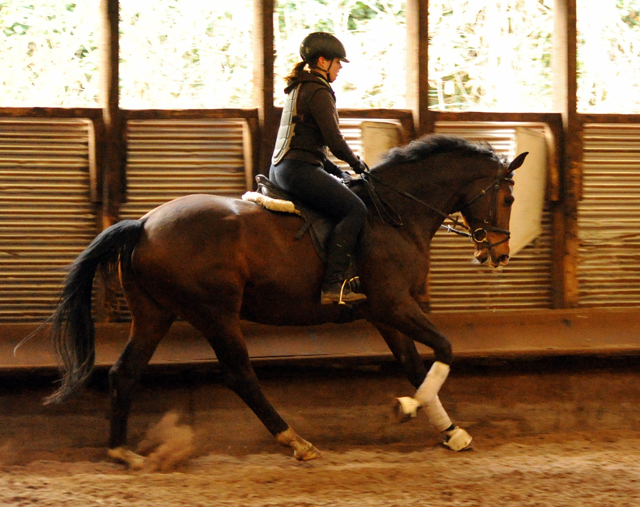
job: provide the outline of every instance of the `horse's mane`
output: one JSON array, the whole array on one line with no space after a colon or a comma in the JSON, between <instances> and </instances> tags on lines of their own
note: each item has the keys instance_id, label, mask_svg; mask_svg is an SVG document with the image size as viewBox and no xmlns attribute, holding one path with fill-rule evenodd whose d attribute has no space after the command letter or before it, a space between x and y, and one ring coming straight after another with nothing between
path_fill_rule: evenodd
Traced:
<instances>
[{"instance_id":1,"label":"horse's mane","mask_svg":"<svg viewBox=\"0 0 640 507\"><path fill-rule=\"evenodd\" d=\"M385 165L406 164L421 161L426 158L444 153L458 152L462 155L473 156L485 156L499 160L504 160L493 149L487 142L475 143L470 142L460 137L448 135L436 134L426 135L402 147L395 148L391 150L384 156L379 165Z\"/></svg>"}]
</instances>

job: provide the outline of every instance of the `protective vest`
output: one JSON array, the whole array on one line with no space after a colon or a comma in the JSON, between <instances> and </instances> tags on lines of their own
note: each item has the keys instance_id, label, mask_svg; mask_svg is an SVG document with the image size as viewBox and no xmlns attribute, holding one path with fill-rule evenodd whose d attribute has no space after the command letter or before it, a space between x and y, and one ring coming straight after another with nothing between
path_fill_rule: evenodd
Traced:
<instances>
[{"instance_id":1,"label":"protective vest","mask_svg":"<svg viewBox=\"0 0 640 507\"><path fill-rule=\"evenodd\" d=\"M276 165L282 160L291 147L291 141L295 134L295 127L297 120L297 103L298 93L302 83L296 86L287 94L278 131L276 142L272 158L272 164Z\"/></svg>"}]
</instances>

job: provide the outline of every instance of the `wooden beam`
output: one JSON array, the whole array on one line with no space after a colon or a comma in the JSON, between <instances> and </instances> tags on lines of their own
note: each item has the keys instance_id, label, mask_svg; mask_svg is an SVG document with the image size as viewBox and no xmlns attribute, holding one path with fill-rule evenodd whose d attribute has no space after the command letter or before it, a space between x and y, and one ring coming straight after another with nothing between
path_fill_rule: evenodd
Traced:
<instances>
[{"instance_id":1,"label":"wooden beam","mask_svg":"<svg viewBox=\"0 0 640 507\"><path fill-rule=\"evenodd\" d=\"M268 174L271 158L275 144L279 119L274 110L274 64L275 58L273 21L274 17L274 0L254 0L254 86L253 90L254 98L254 104L258 109L259 118L257 131L258 153L255 163L254 173Z\"/></svg>"},{"instance_id":2,"label":"wooden beam","mask_svg":"<svg viewBox=\"0 0 640 507\"><path fill-rule=\"evenodd\" d=\"M589 114L580 114L579 117L583 125L586 124L600 123L623 124L627 123L632 124L640 123L640 115L636 114L595 114L591 113Z\"/></svg>"},{"instance_id":3,"label":"wooden beam","mask_svg":"<svg viewBox=\"0 0 640 507\"><path fill-rule=\"evenodd\" d=\"M102 174L102 207L98 216L99 228L103 230L116 223L119 219L120 204L126 199L126 157L127 151L125 137L126 124L119 106L119 0L100 0L100 7L102 48L101 46L100 85L100 102L103 120L96 126L95 135L96 161L99 167L98 172ZM116 282L112 279L96 284L96 320L101 321L110 321L117 317L117 304Z\"/></svg>"},{"instance_id":4,"label":"wooden beam","mask_svg":"<svg viewBox=\"0 0 640 507\"><path fill-rule=\"evenodd\" d=\"M172 109L122 110L121 113L125 121L131 120L180 119L185 119L189 120L196 119L258 119L258 110L254 108L238 109L229 108L227 109L186 109L182 110Z\"/></svg>"},{"instance_id":5,"label":"wooden beam","mask_svg":"<svg viewBox=\"0 0 640 507\"><path fill-rule=\"evenodd\" d=\"M0 107L0 117L17 118L73 118L100 119L102 116L102 110L99 108L72 108L50 107Z\"/></svg>"},{"instance_id":6,"label":"wooden beam","mask_svg":"<svg viewBox=\"0 0 640 507\"><path fill-rule=\"evenodd\" d=\"M434 313L429 316L438 329L450 338L457 358L487 358L504 359L520 357L548 357L562 355L639 355L640 341L635 330L640 324L640 313L631 308L607 308L600 309L475 312L459 312L452 319L449 313ZM251 359L254 364L293 364L301 362L349 360L354 362L392 360L393 356L380 335L370 323L362 321L342 325L330 324L308 327L293 326L283 327L260 325L242 321L241 325ZM39 324L0 324L0 371L41 368L55 370L57 365L50 346L39 337L27 342L14 353L15 346ZM199 332L184 321L175 323L152 357L151 367L209 365L218 362L214 352ZM96 365L103 368L114 365L125 346L129 335L130 323L108 323L96 325ZM421 344L417 344L418 350L425 359L432 360L433 350Z\"/></svg>"},{"instance_id":7,"label":"wooden beam","mask_svg":"<svg viewBox=\"0 0 640 507\"><path fill-rule=\"evenodd\" d=\"M407 26L407 85L406 94L407 106L412 112L414 117L415 133L419 136L434 132L434 117L429 109L428 98L429 85L428 78L428 48L429 44L428 35L428 12L429 0L407 0L406 12Z\"/></svg>"},{"instance_id":8,"label":"wooden beam","mask_svg":"<svg viewBox=\"0 0 640 507\"><path fill-rule=\"evenodd\" d=\"M125 125L119 106L119 0L101 0L100 9L102 24L102 64L100 68L100 80L101 86L100 103L103 113L104 123L100 138L96 139L98 153L100 157L98 163L102 165L103 181L103 202L102 219L103 229L118 221L120 204L125 198L126 187L125 164L126 158Z\"/></svg>"},{"instance_id":9,"label":"wooden beam","mask_svg":"<svg viewBox=\"0 0 640 507\"><path fill-rule=\"evenodd\" d=\"M559 256L554 262L561 263L564 277L561 298L563 308L570 308L578 306L579 300L578 272L579 249L578 218L578 202L581 197L582 163L583 156L582 133L582 120L577 111L577 49L576 0L555 0L554 9L553 72L554 108L561 113L563 123L564 149L561 158L561 171L563 183L563 202L562 244L557 245L558 249L554 251L554 256Z\"/></svg>"},{"instance_id":10,"label":"wooden beam","mask_svg":"<svg viewBox=\"0 0 640 507\"><path fill-rule=\"evenodd\" d=\"M552 112L551 113L539 112L502 112L480 111L432 111L431 114L436 122L444 121L453 122L499 122L503 123L507 122L520 123L543 123L552 124L561 121L561 114Z\"/></svg>"}]
</instances>

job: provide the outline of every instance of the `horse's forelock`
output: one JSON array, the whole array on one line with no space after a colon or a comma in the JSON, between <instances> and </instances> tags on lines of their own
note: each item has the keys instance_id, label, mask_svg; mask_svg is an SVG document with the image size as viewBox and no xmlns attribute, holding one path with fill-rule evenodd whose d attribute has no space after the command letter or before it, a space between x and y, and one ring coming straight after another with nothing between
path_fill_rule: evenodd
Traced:
<instances>
[{"instance_id":1,"label":"horse's forelock","mask_svg":"<svg viewBox=\"0 0 640 507\"><path fill-rule=\"evenodd\" d=\"M488 142L473 143L463 138L455 136L436 134L432 134L413 141L402 147L395 148L391 150L385 155L380 164L389 165L414 163L439 154L457 152L468 155L475 156L485 156L499 160L504 163L504 157L498 156Z\"/></svg>"}]
</instances>

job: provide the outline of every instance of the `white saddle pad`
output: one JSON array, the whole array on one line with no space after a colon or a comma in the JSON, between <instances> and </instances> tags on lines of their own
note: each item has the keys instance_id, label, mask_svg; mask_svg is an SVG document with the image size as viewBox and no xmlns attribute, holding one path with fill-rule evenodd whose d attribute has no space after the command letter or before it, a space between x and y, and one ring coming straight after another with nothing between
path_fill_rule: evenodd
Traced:
<instances>
[{"instance_id":1,"label":"white saddle pad","mask_svg":"<svg viewBox=\"0 0 640 507\"><path fill-rule=\"evenodd\" d=\"M268 210L301 215L299 211L295 206L293 202L269 197L257 192L247 192L242 196L242 200L253 202L262 206Z\"/></svg>"}]
</instances>

